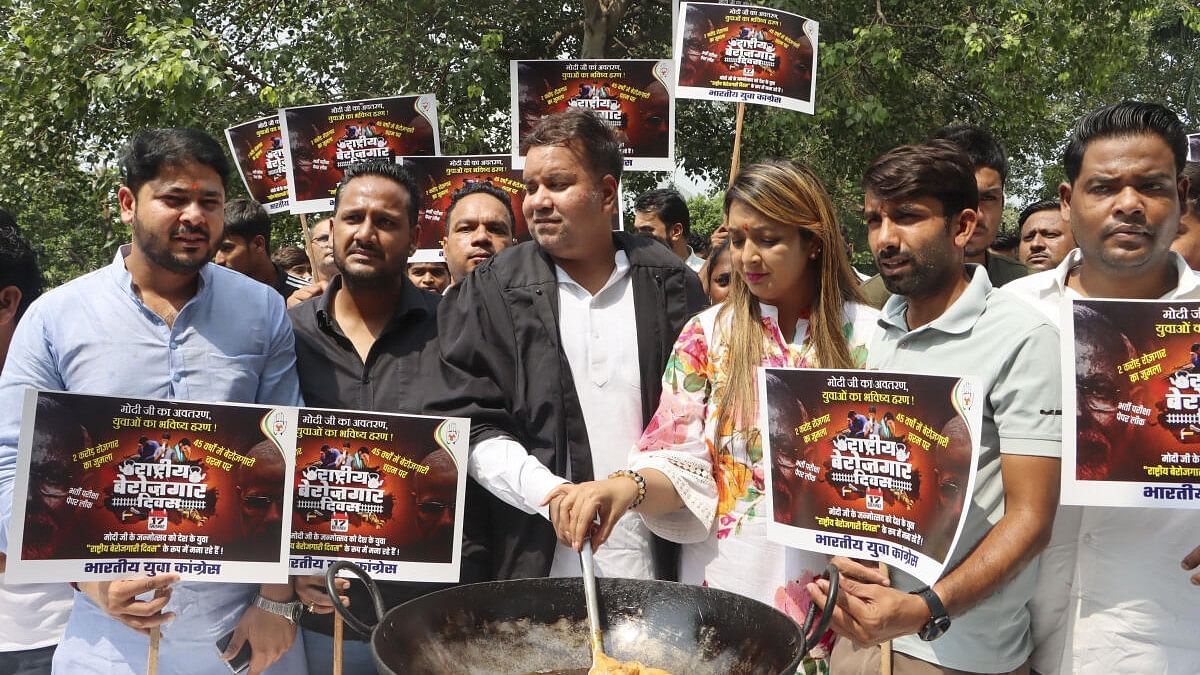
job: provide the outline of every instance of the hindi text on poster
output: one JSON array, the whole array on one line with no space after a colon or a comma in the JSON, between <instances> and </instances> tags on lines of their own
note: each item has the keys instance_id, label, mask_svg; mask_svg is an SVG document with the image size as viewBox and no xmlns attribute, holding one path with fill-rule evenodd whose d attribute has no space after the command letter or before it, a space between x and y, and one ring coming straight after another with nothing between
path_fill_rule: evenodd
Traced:
<instances>
[{"instance_id":1,"label":"hindi text on poster","mask_svg":"<svg viewBox=\"0 0 1200 675\"><path fill-rule=\"evenodd\" d=\"M284 144L277 114L231 127L225 130L228 145L247 190L253 199L261 204L271 213L284 212L289 206Z\"/></svg>"}]
</instances>

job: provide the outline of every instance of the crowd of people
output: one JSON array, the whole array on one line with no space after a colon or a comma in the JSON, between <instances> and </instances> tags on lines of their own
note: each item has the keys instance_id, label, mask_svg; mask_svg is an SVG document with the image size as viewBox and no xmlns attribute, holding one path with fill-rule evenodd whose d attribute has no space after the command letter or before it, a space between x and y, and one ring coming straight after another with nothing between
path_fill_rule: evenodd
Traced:
<instances>
[{"instance_id":1,"label":"crowd of people","mask_svg":"<svg viewBox=\"0 0 1200 675\"><path fill-rule=\"evenodd\" d=\"M544 118L523 141L525 194L522 209L533 241L516 244L510 197L486 183L472 184L452 196L443 251L416 256L420 192L402 165L364 162L344 171L332 217L317 220L304 247L271 247L270 219L252 200L224 198L231 168L218 143L198 130L156 129L138 132L124 153L118 203L133 236L109 265L42 294L34 255L15 222L0 227L0 434L0 548L7 547L12 500L48 497L12 494L22 395L25 387L137 397L279 404L470 417L471 425L461 582L580 574L581 547L593 545L598 575L675 580L738 592L801 621L811 602L832 615L832 630L805 659L803 672L879 673L888 642L894 673L1200 673L1195 587L1200 581L1200 526L1188 511L1069 507L1058 504L1063 412L1104 430L1099 409L1062 410L1058 307L1067 298L1200 299L1200 181L1178 116L1158 104L1123 101L1079 119L1062 156L1066 174L1057 201L1038 201L1021 210L1014 259L996 250L1009 171L1005 151L985 129L958 124L882 154L862 171L863 224L878 274L866 278L851 265L848 241L820 177L798 161L772 159L743 167L724 194L724 218L705 260L689 244L688 206L673 190L655 190L636 199L634 234L611 231L623 163L614 133L591 113L576 109ZM892 370L979 377L984 410L977 478L946 574L931 588L902 572L838 556L842 592L830 603L827 558L768 540L763 433L757 426L759 365ZM250 673L331 673L333 604L373 617L362 585L339 580L340 598L327 596L322 577L293 576L288 584L190 583L164 574L114 581L0 586L0 672L142 673L147 665L148 630L161 626L160 673L219 673L246 642L252 647ZM343 652L346 673L375 672L366 637L350 631ZM387 608L442 587L423 583L382 583ZM887 419L851 414L863 434L895 434ZM232 630L223 654L213 644Z\"/></svg>"}]
</instances>

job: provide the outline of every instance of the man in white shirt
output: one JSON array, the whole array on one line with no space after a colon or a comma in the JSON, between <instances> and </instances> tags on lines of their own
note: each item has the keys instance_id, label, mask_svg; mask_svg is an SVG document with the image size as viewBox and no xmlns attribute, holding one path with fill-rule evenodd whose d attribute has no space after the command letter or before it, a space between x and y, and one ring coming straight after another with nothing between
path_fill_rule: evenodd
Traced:
<instances>
[{"instance_id":1,"label":"man in white shirt","mask_svg":"<svg viewBox=\"0 0 1200 675\"><path fill-rule=\"evenodd\" d=\"M1180 562L1200 541L1200 519L1191 511L1060 506L1050 544L1042 555L1037 591L1031 603L1035 648L1032 664L1038 673L1200 673L1200 647L1194 629L1200 622L1200 602ZM1182 257L1170 250L1189 183L1181 174L1187 153L1187 135L1175 114L1160 105L1128 101L1096 110L1079 121L1063 156L1068 181L1059 187L1064 216L1069 217L1078 247L1058 267L1009 284L1005 289L1022 296L1052 320L1059 321L1062 302L1067 298L1199 299L1200 285ZM1076 410L1077 420L1091 412Z\"/></svg>"},{"instance_id":2,"label":"man in white shirt","mask_svg":"<svg viewBox=\"0 0 1200 675\"><path fill-rule=\"evenodd\" d=\"M638 234L654 238L668 247L693 271L698 273L705 263L705 259L697 256L688 241L691 232L689 210L683 197L675 189L655 189L642 194L636 200L634 206L634 229Z\"/></svg>"},{"instance_id":3,"label":"man in white shirt","mask_svg":"<svg viewBox=\"0 0 1200 675\"><path fill-rule=\"evenodd\" d=\"M611 230L622 163L618 142L609 128L588 111L573 109L543 119L522 143L527 194L522 208L534 239L486 261L448 292L439 309L439 342L443 389L427 410L472 418L469 474L476 488L468 491L467 520L481 525L486 541L465 544L485 546L491 554L491 573L496 579L579 574L578 554L557 543L544 497L562 482L592 480L624 467L628 453L658 404L661 372L683 323L706 302L698 279L674 254L651 241ZM655 544L640 519L630 518L595 557L599 575L631 577L676 576L677 552Z\"/></svg>"}]
</instances>

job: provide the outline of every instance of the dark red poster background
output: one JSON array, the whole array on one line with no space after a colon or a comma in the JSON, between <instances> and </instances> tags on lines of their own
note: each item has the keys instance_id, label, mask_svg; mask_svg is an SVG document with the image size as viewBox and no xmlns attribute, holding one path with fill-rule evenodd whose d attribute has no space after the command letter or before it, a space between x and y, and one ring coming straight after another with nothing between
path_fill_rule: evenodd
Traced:
<instances>
[{"instance_id":1,"label":"dark red poster background","mask_svg":"<svg viewBox=\"0 0 1200 675\"><path fill-rule=\"evenodd\" d=\"M861 371L859 377L909 381L907 392L827 386L823 379L829 372L772 370L766 385L771 414L770 445L775 460L772 466L772 484L776 522L797 527L875 537L909 547L942 562L948 553L965 500L972 459L969 435L952 436L946 449L933 442L927 450L908 437L922 425L940 434L956 415L951 400L954 378L933 379ZM890 412L894 417L894 440L904 443L911 461L913 493L905 496L883 489L884 509L868 509L866 494L831 481L834 440L840 435L849 435L848 415L852 412L882 420ZM892 515L913 521L924 542L919 544L877 532L821 527L815 518L828 516L834 506ZM915 402L910 405L861 401L824 401L823 391L855 392L882 391L911 394ZM797 476L797 468L806 465L818 467L813 481ZM960 489L953 495L947 486L952 483ZM827 414L829 422L812 424ZM806 442L805 435L821 435Z\"/></svg>"},{"instance_id":2,"label":"dark red poster background","mask_svg":"<svg viewBox=\"0 0 1200 675\"><path fill-rule=\"evenodd\" d=\"M1196 385L1200 385L1200 358L1192 355L1200 352L1200 302L1127 302L1076 300L1074 313L1076 390L1074 412L1075 416L1076 472L1077 479L1150 483L1194 482L1200 473L1200 399ZM1165 467L1166 472L1147 467Z\"/></svg>"},{"instance_id":3,"label":"dark red poster background","mask_svg":"<svg viewBox=\"0 0 1200 675\"><path fill-rule=\"evenodd\" d=\"M253 198L273 213L288 209L288 195L284 147L277 114L272 116L234 126L225 130L230 150L248 191Z\"/></svg>"},{"instance_id":4,"label":"dark red poster background","mask_svg":"<svg viewBox=\"0 0 1200 675\"><path fill-rule=\"evenodd\" d=\"M444 462L449 453L437 443L441 419L387 416L359 412L301 409L296 464L294 507L292 523L292 557L315 556L413 562L451 562L453 525L458 475L456 466ZM307 475L327 477L307 480L310 485L327 486L352 485L325 474L309 474L312 469L324 469L348 476L363 473L376 477L384 494L381 512L340 512L308 506L301 489ZM332 468L333 454L322 452L322 446L351 453L338 468ZM443 513L422 512L421 504L437 503L447 507ZM428 458L434 452L444 453L441 464ZM416 468L420 466L430 467L424 475ZM338 538L353 537L353 542Z\"/></svg>"},{"instance_id":5,"label":"dark red poster background","mask_svg":"<svg viewBox=\"0 0 1200 675\"><path fill-rule=\"evenodd\" d=\"M768 8L689 3L684 18L684 33L679 70L678 86L686 87L735 89L741 91L769 93L805 101L812 101L812 78L816 68L813 46L804 31L805 19L796 15ZM738 40L760 37L774 49L776 61L773 66L754 65L750 69L729 51L738 49Z\"/></svg>"},{"instance_id":6,"label":"dark red poster background","mask_svg":"<svg viewBox=\"0 0 1200 675\"><path fill-rule=\"evenodd\" d=\"M23 555L24 559L99 559L136 557L127 552L96 553L88 546L104 543L106 533L144 534L151 532L149 515L145 509L109 506L122 461L137 461L140 437L157 442L168 432L171 446L186 439L192 444L186 458L204 471L210 509L167 512L167 527L154 533L204 536L208 538L203 551L171 552L165 549L137 554L141 558L202 559L212 562L244 560L276 562L280 560L281 520L261 528L254 513L244 514L236 486L271 478L272 468L280 472L277 490L256 493L283 503L282 450L277 463L257 461L253 467L242 467L221 448L245 456L254 445L270 439L259 429L271 408L254 406L240 407L42 392L37 414L27 503ZM209 410L212 420L194 420L200 424L211 422L213 430L147 428L147 423L173 419L171 415L145 414L145 406L169 410ZM114 429L114 418L141 422L139 427ZM141 414L121 413L125 403L144 406ZM89 500L88 491L99 496Z\"/></svg>"},{"instance_id":7,"label":"dark red poster background","mask_svg":"<svg viewBox=\"0 0 1200 675\"><path fill-rule=\"evenodd\" d=\"M527 241L530 237L522 209L525 192L521 171L513 169L511 155L476 155L466 156L405 157L402 162L412 173L422 194L422 209L419 219L422 229L419 248L442 248L446 234L447 222L446 215L454 193L468 184L476 182L488 182L509 194L516 222L515 233L518 241Z\"/></svg>"}]
</instances>

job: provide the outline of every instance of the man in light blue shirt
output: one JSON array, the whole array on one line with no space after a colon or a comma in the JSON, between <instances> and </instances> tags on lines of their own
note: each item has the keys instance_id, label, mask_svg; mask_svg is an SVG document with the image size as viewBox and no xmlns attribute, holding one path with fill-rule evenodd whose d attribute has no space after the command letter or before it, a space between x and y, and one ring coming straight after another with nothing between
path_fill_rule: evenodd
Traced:
<instances>
[{"instance_id":1,"label":"man in light blue shirt","mask_svg":"<svg viewBox=\"0 0 1200 675\"><path fill-rule=\"evenodd\" d=\"M301 401L295 368L294 337L280 297L271 287L209 263L222 239L224 196L229 167L220 145L202 132L184 128L141 131L131 142L122 163L124 185L118 192L122 220L131 226L133 242L120 250L112 264L46 293L30 307L15 333L0 381L0 550L7 549L22 395L27 387L126 397L296 405ZM295 640L295 627L286 619L252 605L257 594L280 603L293 599L291 586L214 583L179 583L176 574L114 581L80 583L66 631L54 657L54 673L132 674L146 672L149 628L163 627L158 668L163 675L229 675L215 643L224 633L235 630L229 655L248 640L252 647L251 675L275 663L272 672L304 674L303 652ZM150 591L162 596L147 600Z\"/></svg>"}]
</instances>

